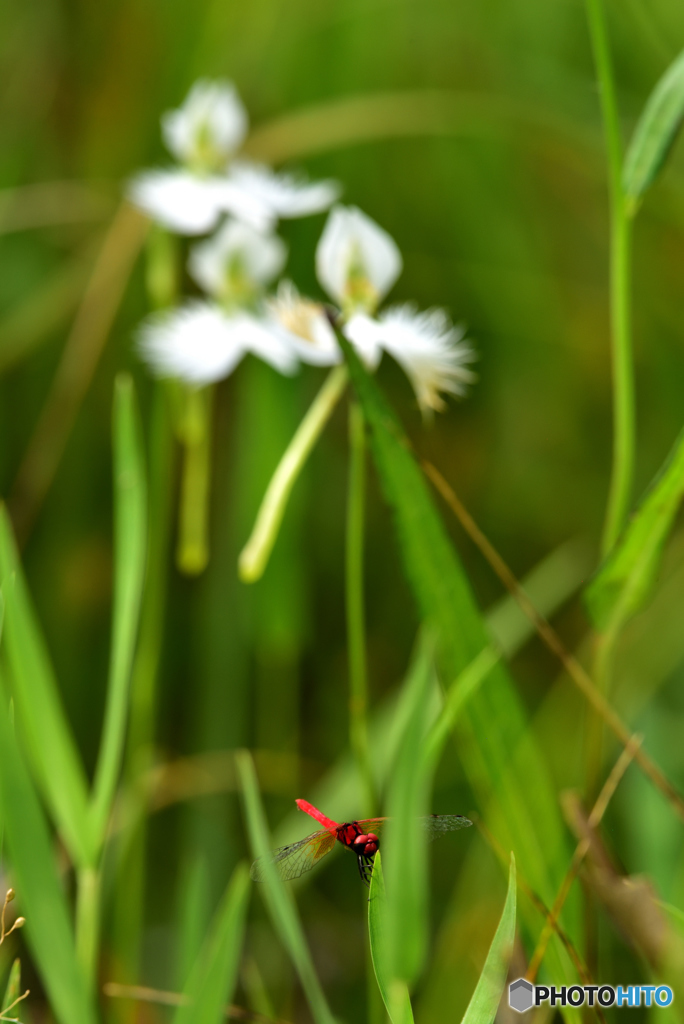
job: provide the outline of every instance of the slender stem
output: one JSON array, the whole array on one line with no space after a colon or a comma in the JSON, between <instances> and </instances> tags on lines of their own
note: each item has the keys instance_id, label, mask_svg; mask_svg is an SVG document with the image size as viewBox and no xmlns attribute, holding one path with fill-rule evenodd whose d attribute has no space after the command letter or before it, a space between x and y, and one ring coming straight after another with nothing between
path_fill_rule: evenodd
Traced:
<instances>
[{"instance_id":1,"label":"slender stem","mask_svg":"<svg viewBox=\"0 0 684 1024\"><path fill-rule=\"evenodd\" d=\"M631 331L630 292L631 222L622 185L622 147L612 65L602 0L586 0L587 17L598 79L607 148L611 215L610 250L610 289L613 401L613 460L610 488L602 541L602 550L604 555L612 548L624 524L629 511L633 478L635 421Z\"/></svg>"},{"instance_id":2,"label":"slender stem","mask_svg":"<svg viewBox=\"0 0 684 1024\"><path fill-rule=\"evenodd\" d=\"M95 989L98 956L100 921L100 886L101 880L99 868L85 867L77 871L76 918L76 950L77 958L81 966L88 990L93 993Z\"/></svg>"},{"instance_id":3,"label":"slender stem","mask_svg":"<svg viewBox=\"0 0 684 1024\"><path fill-rule=\"evenodd\" d=\"M213 401L213 387L201 389L188 389L186 396L186 408L182 427L184 450L177 562L179 569L189 575L197 575L203 571L208 561L208 518L211 450L211 413Z\"/></svg>"},{"instance_id":4,"label":"slender stem","mask_svg":"<svg viewBox=\"0 0 684 1024\"><path fill-rule=\"evenodd\" d=\"M369 752L367 717L367 674L364 597L363 582L365 478L365 425L362 410L356 401L349 406L349 428L350 462L347 508L346 545L346 602L350 695L349 702L351 746L356 759L359 775L365 790L366 810L365 816L372 816L376 811L376 797Z\"/></svg>"},{"instance_id":5,"label":"slender stem","mask_svg":"<svg viewBox=\"0 0 684 1024\"><path fill-rule=\"evenodd\" d=\"M250 538L239 556L238 565L240 578L245 582L255 582L262 576L273 548L291 491L314 445L331 415L347 384L349 374L345 365L339 365L332 370L301 423L280 461L264 495Z\"/></svg>"}]
</instances>

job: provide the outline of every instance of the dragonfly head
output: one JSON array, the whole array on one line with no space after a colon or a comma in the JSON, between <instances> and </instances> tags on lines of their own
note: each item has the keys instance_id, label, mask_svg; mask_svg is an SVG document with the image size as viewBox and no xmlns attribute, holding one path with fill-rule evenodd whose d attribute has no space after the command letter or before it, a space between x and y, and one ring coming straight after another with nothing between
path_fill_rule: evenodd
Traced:
<instances>
[{"instance_id":1,"label":"dragonfly head","mask_svg":"<svg viewBox=\"0 0 684 1024\"><path fill-rule=\"evenodd\" d=\"M377 852L379 845L379 837L373 833L360 834L354 839L353 846L354 851L359 854L369 856Z\"/></svg>"}]
</instances>

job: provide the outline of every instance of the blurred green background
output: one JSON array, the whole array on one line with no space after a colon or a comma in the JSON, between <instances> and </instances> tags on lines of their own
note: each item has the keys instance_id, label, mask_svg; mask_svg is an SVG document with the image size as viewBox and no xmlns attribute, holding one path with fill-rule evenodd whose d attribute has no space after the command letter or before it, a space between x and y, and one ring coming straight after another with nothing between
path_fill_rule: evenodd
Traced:
<instances>
[{"instance_id":1,"label":"blurred green background","mask_svg":"<svg viewBox=\"0 0 684 1024\"><path fill-rule=\"evenodd\" d=\"M134 329L147 310L142 260L137 261L91 380L67 381L55 412L58 424L75 419L43 502L15 488L38 470L24 459L54 383L71 324L127 175L165 161L158 116L180 102L197 76L234 79L251 115L253 154L344 182L344 200L359 205L398 240L406 266L391 298L447 308L477 346L479 380L469 397L425 425L404 376L386 359L378 375L419 452L436 463L519 577L569 538L581 538L572 572L591 573L607 494L611 440L607 276L607 190L600 112L583 6L578 0L364 0L229 3L206 0L7 1L0 13L0 416L0 486L22 540L26 571L81 752L92 771L99 741L109 643L112 516L110 418L114 375L131 370L148 425L151 383L131 348ZM215 420L209 569L196 580L181 578L170 563L155 745L159 763L246 746L261 753L260 778L273 828L344 753L347 745L347 666L343 579L347 452L346 412L338 410L296 488L273 558L262 581L249 588L237 581L236 563L270 474L322 380L322 372L305 366L293 382L248 359L218 388ZM684 154L679 148L647 201L636 227L633 294L638 415L637 493L650 481L683 423ZM246 845L232 772L220 755L182 783L169 806L149 818L141 983L172 989L182 903L192 862L207 864L206 915ZM423 991L426 1021L460 1016L482 962L505 892L505 875L475 829L443 840L434 850L433 916L437 939ZM684 781L681 600L684 595L684 536L679 532L669 551L656 601L629 628L622 643L616 704L674 780ZM364 896L351 861L339 856L301 893L300 908L323 984L336 1013L355 1021L365 1000ZM408 665L418 623L386 506L369 470L366 587L370 692L374 708L396 688ZM655 81L684 45L684 8L674 0L611 0L607 9L625 134L630 131ZM660 796L631 768L609 812L608 835L624 872L649 874L664 899L683 905L682 830ZM583 785L577 734L584 712L551 656L533 639L513 661L514 675L559 788ZM286 961L255 899L243 985L253 956L282 1016L307 1019ZM312 256L323 215L282 226L291 251L288 271L303 291L319 297ZM453 745L440 768L433 811L466 814L475 806ZM484 608L502 597L501 585L446 512L445 519ZM608 980L637 980L642 967L608 922L601 924ZM117 915L128 897L125 887L107 896L103 980L127 980L116 946ZM568 601L555 621L570 647L580 643L588 627L578 600ZM164 1020L165 1010L146 1006L140 1020ZM89 359L87 330L75 376Z\"/></svg>"}]
</instances>

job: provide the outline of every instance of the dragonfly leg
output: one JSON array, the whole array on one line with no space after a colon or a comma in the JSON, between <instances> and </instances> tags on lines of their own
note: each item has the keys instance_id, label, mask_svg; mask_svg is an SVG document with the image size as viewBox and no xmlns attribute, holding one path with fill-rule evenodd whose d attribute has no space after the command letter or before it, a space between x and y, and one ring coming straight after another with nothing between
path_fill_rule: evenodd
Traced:
<instances>
[{"instance_id":1,"label":"dragonfly leg","mask_svg":"<svg viewBox=\"0 0 684 1024\"><path fill-rule=\"evenodd\" d=\"M369 855L359 854L357 859L360 876L365 885L369 888L372 874L373 855Z\"/></svg>"}]
</instances>

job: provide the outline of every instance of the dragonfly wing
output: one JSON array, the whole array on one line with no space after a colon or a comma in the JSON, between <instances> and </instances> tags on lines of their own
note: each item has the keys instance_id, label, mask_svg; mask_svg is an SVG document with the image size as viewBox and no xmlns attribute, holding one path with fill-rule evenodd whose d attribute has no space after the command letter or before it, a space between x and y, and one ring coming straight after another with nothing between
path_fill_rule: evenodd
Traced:
<instances>
[{"instance_id":1,"label":"dragonfly wing","mask_svg":"<svg viewBox=\"0 0 684 1024\"><path fill-rule=\"evenodd\" d=\"M373 833L379 837L389 819L388 817L380 817L378 818L364 819L354 822L364 834Z\"/></svg>"},{"instance_id":2,"label":"dragonfly wing","mask_svg":"<svg viewBox=\"0 0 684 1024\"><path fill-rule=\"evenodd\" d=\"M420 825L429 833L429 837L432 841L444 833L468 827L472 825L471 820L461 815L430 815L419 819Z\"/></svg>"},{"instance_id":3,"label":"dragonfly wing","mask_svg":"<svg viewBox=\"0 0 684 1024\"><path fill-rule=\"evenodd\" d=\"M264 861L275 864L279 875L284 880L288 881L299 877L312 868L317 861L331 850L335 844L337 837L336 833L326 829L318 831L295 843L281 847L272 852L270 857L257 859L253 864L250 873L251 878L256 881L263 881L265 872Z\"/></svg>"}]
</instances>

